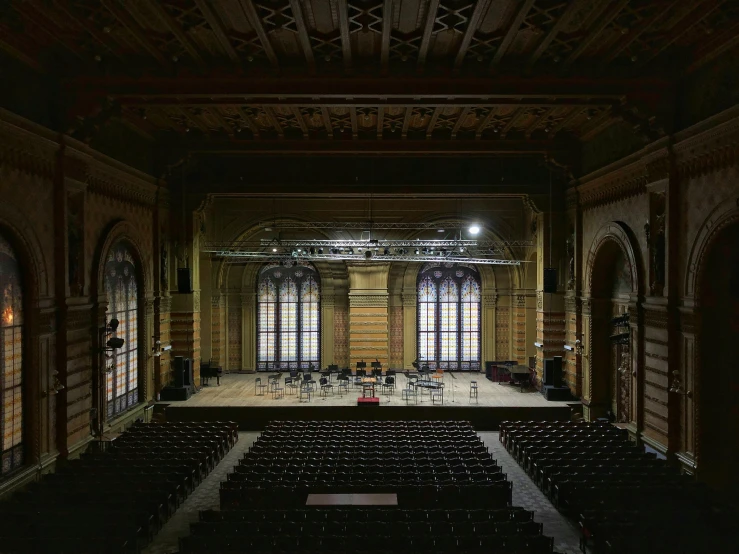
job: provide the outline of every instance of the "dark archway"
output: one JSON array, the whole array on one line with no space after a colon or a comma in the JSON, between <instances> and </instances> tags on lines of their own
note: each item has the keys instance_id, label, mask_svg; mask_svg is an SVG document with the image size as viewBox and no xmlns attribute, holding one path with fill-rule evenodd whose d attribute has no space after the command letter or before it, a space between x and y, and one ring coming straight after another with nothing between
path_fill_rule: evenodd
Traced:
<instances>
[{"instance_id":1,"label":"dark archway","mask_svg":"<svg viewBox=\"0 0 739 554\"><path fill-rule=\"evenodd\" d=\"M623 247L614 239L608 239L601 243L596 253L592 267L591 288L591 329L590 333L591 399L590 413L592 418L605 416L610 413L618 421L627 422L631 420L630 406L631 392L631 384L630 371L618 371L631 366L628 345L613 344L610 337L618 331L611 324L612 319L627 312L631 292L635 288L632 279L632 269Z\"/></svg>"},{"instance_id":2,"label":"dark archway","mask_svg":"<svg viewBox=\"0 0 739 554\"><path fill-rule=\"evenodd\" d=\"M700 314L699 347L700 362L702 370L698 376L700 396L697 400L699 404L698 440L700 446L699 475L700 479L714 486L739 491L739 442L739 372L737 368L736 346L739 340L739 224L734 224L721 232L710 247L700 270L701 285L699 295Z\"/></svg>"}]
</instances>

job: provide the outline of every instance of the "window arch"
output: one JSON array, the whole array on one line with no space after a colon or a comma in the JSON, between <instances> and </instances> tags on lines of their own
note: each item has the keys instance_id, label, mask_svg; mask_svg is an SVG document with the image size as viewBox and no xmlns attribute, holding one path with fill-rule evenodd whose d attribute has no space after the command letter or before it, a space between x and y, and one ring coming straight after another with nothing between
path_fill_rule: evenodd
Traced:
<instances>
[{"instance_id":1,"label":"window arch","mask_svg":"<svg viewBox=\"0 0 739 554\"><path fill-rule=\"evenodd\" d=\"M109 418L126 410L137 404L139 400L138 336L139 332L139 293L136 262L129 245L123 242L119 242L111 248L106 259L105 270L105 287L108 303L108 319L118 319L119 324L113 336L124 339L123 347L113 351L107 373L106 385L107 414Z\"/></svg>"},{"instance_id":2,"label":"window arch","mask_svg":"<svg viewBox=\"0 0 739 554\"><path fill-rule=\"evenodd\" d=\"M24 465L23 424L23 351L24 329L23 297L21 271L15 249L0 235L0 390L2 394L2 416L0 423L2 430L2 462L1 475L5 476Z\"/></svg>"},{"instance_id":3,"label":"window arch","mask_svg":"<svg viewBox=\"0 0 739 554\"><path fill-rule=\"evenodd\" d=\"M257 369L266 370L283 367L292 368L307 368L312 364L320 368L320 278L314 267L306 262L297 262L289 261L282 264L269 264L261 269L257 286L257 312L258 344Z\"/></svg>"},{"instance_id":4,"label":"window arch","mask_svg":"<svg viewBox=\"0 0 739 554\"><path fill-rule=\"evenodd\" d=\"M446 369L479 370L481 357L480 346L480 306L481 292L478 272L472 265L447 263L442 265L429 263L420 270L417 281L418 303L418 356L421 361Z\"/></svg>"}]
</instances>

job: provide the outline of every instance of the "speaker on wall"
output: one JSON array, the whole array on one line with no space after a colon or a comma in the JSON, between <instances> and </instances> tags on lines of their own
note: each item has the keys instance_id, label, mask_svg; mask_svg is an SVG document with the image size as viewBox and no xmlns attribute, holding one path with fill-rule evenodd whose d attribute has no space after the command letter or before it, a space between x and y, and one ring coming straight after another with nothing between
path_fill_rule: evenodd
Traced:
<instances>
[{"instance_id":1,"label":"speaker on wall","mask_svg":"<svg viewBox=\"0 0 739 554\"><path fill-rule=\"evenodd\" d=\"M177 274L178 292L182 294L188 294L193 292L192 287L192 268L177 268Z\"/></svg>"},{"instance_id":2,"label":"speaker on wall","mask_svg":"<svg viewBox=\"0 0 739 554\"><path fill-rule=\"evenodd\" d=\"M184 387L184 358L181 356L175 356L173 366L173 377L172 382L174 387L179 388Z\"/></svg>"},{"instance_id":3,"label":"speaker on wall","mask_svg":"<svg viewBox=\"0 0 739 554\"><path fill-rule=\"evenodd\" d=\"M557 272L556 268L544 268L544 282L543 284L545 293L557 293Z\"/></svg>"}]
</instances>

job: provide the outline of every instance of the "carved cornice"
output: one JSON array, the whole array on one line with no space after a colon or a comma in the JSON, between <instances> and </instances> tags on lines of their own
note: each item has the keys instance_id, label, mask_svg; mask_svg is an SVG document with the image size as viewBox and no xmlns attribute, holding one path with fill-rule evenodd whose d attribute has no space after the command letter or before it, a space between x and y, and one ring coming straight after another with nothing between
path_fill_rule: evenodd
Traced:
<instances>
[{"instance_id":1,"label":"carved cornice","mask_svg":"<svg viewBox=\"0 0 739 554\"><path fill-rule=\"evenodd\" d=\"M739 160L739 110L735 106L677 134L674 147L678 173L684 176L696 176L718 170L736 164Z\"/></svg>"},{"instance_id":2,"label":"carved cornice","mask_svg":"<svg viewBox=\"0 0 739 554\"><path fill-rule=\"evenodd\" d=\"M388 303L388 298L387 294L364 295L362 294L349 294L349 303L350 307L387 307Z\"/></svg>"},{"instance_id":3,"label":"carved cornice","mask_svg":"<svg viewBox=\"0 0 739 554\"><path fill-rule=\"evenodd\" d=\"M661 311L651 310L645 307L644 310L644 324L645 326L661 328L666 329L668 325L668 321L669 319L667 311Z\"/></svg>"},{"instance_id":4,"label":"carved cornice","mask_svg":"<svg viewBox=\"0 0 739 554\"><path fill-rule=\"evenodd\" d=\"M415 293L413 294L402 294L401 297L402 307L417 307L417 297Z\"/></svg>"},{"instance_id":5,"label":"carved cornice","mask_svg":"<svg viewBox=\"0 0 739 554\"><path fill-rule=\"evenodd\" d=\"M482 302L483 306L491 307L495 307L497 303L497 294L493 293L482 293Z\"/></svg>"},{"instance_id":6,"label":"carved cornice","mask_svg":"<svg viewBox=\"0 0 739 554\"><path fill-rule=\"evenodd\" d=\"M53 178L56 154L60 147L57 141L52 139L51 132L39 126L32 131L17 124L30 123L4 110L0 110L0 165L6 165L25 173L42 176L48 178ZM37 134L43 131L45 136ZM11 121L17 119L21 121Z\"/></svg>"},{"instance_id":7,"label":"carved cornice","mask_svg":"<svg viewBox=\"0 0 739 554\"><path fill-rule=\"evenodd\" d=\"M385 329L350 329L349 332L351 334L387 334L389 330Z\"/></svg>"},{"instance_id":8,"label":"carved cornice","mask_svg":"<svg viewBox=\"0 0 739 554\"><path fill-rule=\"evenodd\" d=\"M387 313L363 312L349 312L350 318L355 318L372 317L387 318Z\"/></svg>"}]
</instances>

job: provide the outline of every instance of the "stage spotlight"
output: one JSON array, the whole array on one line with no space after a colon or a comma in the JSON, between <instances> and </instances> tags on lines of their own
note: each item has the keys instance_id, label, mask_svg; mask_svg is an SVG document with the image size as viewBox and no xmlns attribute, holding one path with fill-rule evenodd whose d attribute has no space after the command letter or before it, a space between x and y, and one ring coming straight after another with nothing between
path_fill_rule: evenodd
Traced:
<instances>
[{"instance_id":1,"label":"stage spotlight","mask_svg":"<svg viewBox=\"0 0 739 554\"><path fill-rule=\"evenodd\" d=\"M366 259L370 259L371 258L373 254L371 250L367 250L365 253L365 257Z\"/></svg>"},{"instance_id":2,"label":"stage spotlight","mask_svg":"<svg viewBox=\"0 0 739 554\"><path fill-rule=\"evenodd\" d=\"M469 233L473 235L477 235L480 231L480 227L476 224L474 224L469 227Z\"/></svg>"},{"instance_id":3,"label":"stage spotlight","mask_svg":"<svg viewBox=\"0 0 739 554\"><path fill-rule=\"evenodd\" d=\"M319 254L323 254L323 248L319 248L318 252Z\"/></svg>"},{"instance_id":4,"label":"stage spotlight","mask_svg":"<svg viewBox=\"0 0 739 554\"><path fill-rule=\"evenodd\" d=\"M277 251L277 248L273 248L272 251L274 253L278 252Z\"/></svg>"},{"instance_id":5,"label":"stage spotlight","mask_svg":"<svg viewBox=\"0 0 739 554\"><path fill-rule=\"evenodd\" d=\"M390 252L388 248L385 248L384 251L384 255L386 256L390 254Z\"/></svg>"},{"instance_id":6,"label":"stage spotlight","mask_svg":"<svg viewBox=\"0 0 739 554\"><path fill-rule=\"evenodd\" d=\"M312 246L310 249L310 255L315 255L315 250Z\"/></svg>"},{"instance_id":7,"label":"stage spotlight","mask_svg":"<svg viewBox=\"0 0 739 554\"><path fill-rule=\"evenodd\" d=\"M354 251L353 248L349 248L348 254L349 253L350 255L354 255Z\"/></svg>"},{"instance_id":8,"label":"stage spotlight","mask_svg":"<svg viewBox=\"0 0 739 554\"><path fill-rule=\"evenodd\" d=\"M415 254L418 255L419 255L420 251L419 253L419 249L415 249Z\"/></svg>"}]
</instances>

